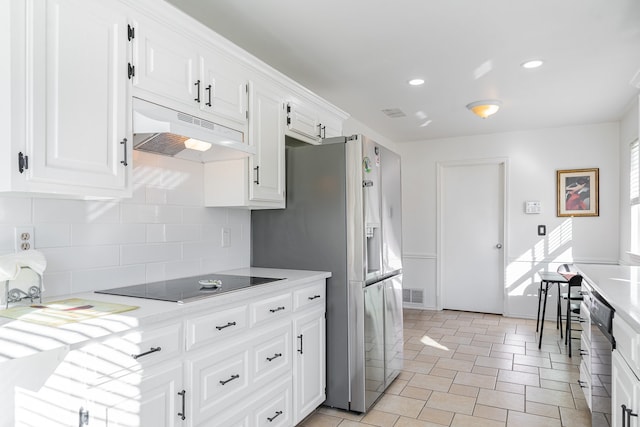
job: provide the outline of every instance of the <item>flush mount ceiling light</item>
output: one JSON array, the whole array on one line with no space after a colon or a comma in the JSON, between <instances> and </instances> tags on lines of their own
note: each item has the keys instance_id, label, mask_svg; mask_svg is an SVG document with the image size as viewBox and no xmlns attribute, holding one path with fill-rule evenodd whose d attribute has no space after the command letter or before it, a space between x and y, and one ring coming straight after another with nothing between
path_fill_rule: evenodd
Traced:
<instances>
[{"instance_id":1,"label":"flush mount ceiling light","mask_svg":"<svg viewBox=\"0 0 640 427\"><path fill-rule=\"evenodd\" d=\"M499 109L502 104L500 101L494 100L483 100L470 103L466 107L475 114L480 117L484 119L496 113Z\"/></svg>"},{"instance_id":2,"label":"flush mount ceiling light","mask_svg":"<svg viewBox=\"0 0 640 427\"><path fill-rule=\"evenodd\" d=\"M425 82L425 80L420 78L415 78L408 81L408 84L412 86L420 86L424 84Z\"/></svg>"},{"instance_id":3,"label":"flush mount ceiling light","mask_svg":"<svg viewBox=\"0 0 640 427\"><path fill-rule=\"evenodd\" d=\"M534 60L529 60L522 63L521 66L526 69L532 69L537 68L543 65L544 61L540 59L532 59Z\"/></svg>"}]
</instances>

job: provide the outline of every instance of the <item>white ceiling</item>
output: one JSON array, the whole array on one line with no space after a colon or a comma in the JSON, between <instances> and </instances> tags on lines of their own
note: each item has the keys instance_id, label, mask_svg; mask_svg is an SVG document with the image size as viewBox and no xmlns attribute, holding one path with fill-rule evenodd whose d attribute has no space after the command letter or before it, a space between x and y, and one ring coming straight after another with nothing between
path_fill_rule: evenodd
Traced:
<instances>
[{"instance_id":1,"label":"white ceiling","mask_svg":"<svg viewBox=\"0 0 640 427\"><path fill-rule=\"evenodd\" d=\"M397 142L476 134L604 122L618 120L639 90L629 83L640 68L640 0L632 0L259 0L168 0L233 42L349 113L356 119L388 138ZM481 99L500 99L504 105L497 114L484 121L466 110L466 104ZM519 65L530 58L542 58L546 62L542 68L527 71ZM389 118L380 111L389 108L400 108L407 117ZM413 77L423 77L427 83L421 87L409 87L406 81ZM420 127L426 120L433 120L427 127Z\"/></svg>"}]
</instances>

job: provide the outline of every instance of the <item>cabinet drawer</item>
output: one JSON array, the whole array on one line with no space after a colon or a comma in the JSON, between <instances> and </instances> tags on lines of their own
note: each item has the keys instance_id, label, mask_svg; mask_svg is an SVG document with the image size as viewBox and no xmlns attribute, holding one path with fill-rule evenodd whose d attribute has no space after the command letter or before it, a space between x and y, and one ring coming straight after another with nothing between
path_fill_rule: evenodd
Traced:
<instances>
[{"instance_id":1,"label":"cabinet drawer","mask_svg":"<svg viewBox=\"0 0 640 427\"><path fill-rule=\"evenodd\" d=\"M293 425L292 403L291 390L291 380L283 382L264 397L257 402L252 425L259 427L266 427L289 426Z\"/></svg>"},{"instance_id":2,"label":"cabinet drawer","mask_svg":"<svg viewBox=\"0 0 640 427\"><path fill-rule=\"evenodd\" d=\"M592 407L591 390L591 376L587 367L584 360L582 360L580 366L580 385L582 389L585 396L586 401L590 411Z\"/></svg>"},{"instance_id":3,"label":"cabinet drawer","mask_svg":"<svg viewBox=\"0 0 640 427\"><path fill-rule=\"evenodd\" d=\"M286 373L290 371L292 365L291 356L292 341L291 336L291 328L288 324L268 334L262 334L258 343L253 346L253 352L254 360L253 367L254 383L258 383L271 377L274 378L281 371Z\"/></svg>"},{"instance_id":4,"label":"cabinet drawer","mask_svg":"<svg viewBox=\"0 0 640 427\"><path fill-rule=\"evenodd\" d=\"M616 316L613 322L613 334L616 340L616 348L637 377L640 378L640 356L639 352L640 340L640 333L636 332L627 322L618 316Z\"/></svg>"},{"instance_id":5,"label":"cabinet drawer","mask_svg":"<svg viewBox=\"0 0 640 427\"><path fill-rule=\"evenodd\" d=\"M291 292L286 292L288 293L279 295L251 304L251 326L259 325L265 322L289 316L292 311Z\"/></svg>"},{"instance_id":6,"label":"cabinet drawer","mask_svg":"<svg viewBox=\"0 0 640 427\"><path fill-rule=\"evenodd\" d=\"M588 373L591 373L590 369L591 365L591 352L590 343L584 333L582 333L581 336L580 350L582 361L585 365Z\"/></svg>"},{"instance_id":7,"label":"cabinet drawer","mask_svg":"<svg viewBox=\"0 0 640 427\"><path fill-rule=\"evenodd\" d=\"M227 309L188 320L186 323L186 347L188 351L214 341L218 341L227 337L232 336L247 328L247 306L243 305L236 307Z\"/></svg>"},{"instance_id":8,"label":"cabinet drawer","mask_svg":"<svg viewBox=\"0 0 640 427\"><path fill-rule=\"evenodd\" d=\"M182 345L182 330L181 323L161 327L135 331L86 346L81 350L90 354L93 359L90 369L95 372L97 381L102 376L109 376L123 370L130 371L144 368L163 361L180 357Z\"/></svg>"},{"instance_id":9,"label":"cabinet drawer","mask_svg":"<svg viewBox=\"0 0 640 427\"><path fill-rule=\"evenodd\" d=\"M196 422L207 419L234 404L245 399L250 392L251 381L249 367L250 354L248 346L237 346L227 351L212 353L206 353L195 359L187 361L187 369L191 384L193 403L193 415Z\"/></svg>"},{"instance_id":10,"label":"cabinet drawer","mask_svg":"<svg viewBox=\"0 0 640 427\"><path fill-rule=\"evenodd\" d=\"M326 281L322 280L310 286L304 287L306 288L299 289L294 292L294 309L298 310L306 306L323 304L325 300L325 295Z\"/></svg>"},{"instance_id":11,"label":"cabinet drawer","mask_svg":"<svg viewBox=\"0 0 640 427\"><path fill-rule=\"evenodd\" d=\"M589 306L583 301L580 305L580 319L582 320L581 325L583 329L582 336L586 337L590 341L586 344L590 345L591 333L591 319L590 315Z\"/></svg>"}]
</instances>

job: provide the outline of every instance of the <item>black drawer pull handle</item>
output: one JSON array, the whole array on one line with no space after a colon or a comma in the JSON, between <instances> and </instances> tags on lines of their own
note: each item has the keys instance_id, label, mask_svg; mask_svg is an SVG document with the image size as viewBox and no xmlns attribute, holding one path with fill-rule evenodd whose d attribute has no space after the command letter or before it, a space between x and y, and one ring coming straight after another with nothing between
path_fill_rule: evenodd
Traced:
<instances>
[{"instance_id":1,"label":"black drawer pull handle","mask_svg":"<svg viewBox=\"0 0 640 427\"><path fill-rule=\"evenodd\" d=\"M273 417L267 417L267 420L270 422L272 422L279 416L284 412L282 411L277 411Z\"/></svg>"},{"instance_id":2,"label":"black drawer pull handle","mask_svg":"<svg viewBox=\"0 0 640 427\"><path fill-rule=\"evenodd\" d=\"M200 86L201 82L202 81L198 80L194 84L197 88L197 97L193 100L199 103L201 102L200 97Z\"/></svg>"},{"instance_id":3,"label":"black drawer pull handle","mask_svg":"<svg viewBox=\"0 0 640 427\"><path fill-rule=\"evenodd\" d=\"M578 383L581 388L586 388L587 384L585 381L578 380Z\"/></svg>"},{"instance_id":4,"label":"black drawer pull handle","mask_svg":"<svg viewBox=\"0 0 640 427\"><path fill-rule=\"evenodd\" d=\"M131 356L133 359L137 359L144 356L148 355L152 353L161 351L161 347L151 347L150 350L139 354L132 354Z\"/></svg>"},{"instance_id":5,"label":"black drawer pull handle","mask_svg":"<svg viewBox=\"0 0 640 427\"><path fill-rule=\"evenodd\" d=\"M226 325L222 326L216 326L216 329L219 331L226 328L231 326L235 326L236 324L236 322L228 322Z\"/></svg>"},{"instance_id":6,"label":"black drawer pull handle","mask_svg":"<svg viewBox=\"0 0 640 427\"><path fill-rule=\"evenodd\" d=\"M120 143L122 146L123 144L124 152L124 159L119 162L125 166L125 167L128 166L127 153L127 147L126 142L127 144L127 138L123 138L123 139Z\"/></svg>"},{"instance_id":7,"label":"black drawer pull handle","mask_svg":"<svg viewBox=\"0 0 640 427\"><path fill-rule=\"evenodd\" d=\"M316 295L308 297L309 300L313 300L321 297L321 295Z\"/></svg>"},{"instance_id":8,"label":"black drawer pull handle","mask_svg":"<svg viewBox=\"0 0 640 427\"><path fill-rule=\"evenodd\" d=\"M270 362L276 359L277 358L282 356L282 353L275 353L273 357L267 357L266 360Z\"/></svg>"},{"instance_id":9,"label":"black drawer pull handle","mask_svg":"<svg viewBox=\"0 0 640 427\"><path fill-rule=\"evenodd\" d=\"M211 97L212 85L207 85L209 86L204 89L207 91L208 91L208 102L205 103L205 105L211 107Z\"/></svg>"},{"instance_id":10,"label":"black drawer pull handle","mask_svg":"<svg viewBox=\"0 0 640 427\"><path fill-rule=\"evenodd\" d=\"M221 380L218 382L222 385L225 385L231 381L232 381L239 378L240 376L237 374L233 375L228 379L226 380Z\"/></svg>"},{"instance_id":11,"label":"black drawer pull handle","mask_svg":"<svg viewBox=\"0 0 640 427\"><path fill-rule=\"evenodd\" d=\"M186 418L186 413L185 409L186 405L185 399L186 395L186 391L184 390L180 391L182 392L178 392L178 396L179 394L181 396L182 404L182 411L177 414L183 420L187 419Z\"/></svg>"},{"instance_id":12,"label":"black drawer pull handle","mask_svg":"<svg viewBox=\"0 0 640 427\"><path fill-rule=\"evenodd\" d=\"M301 334L296 337L299 339L300 348L296 350L301 354L303 354L303 335Z\"/></svg>"},{"instance_id":13,"label":"black drawer pull handle","mask_svg":"<svg viewBox=\"0 0 640 427\"><path fill-rule=\"evenodd\" d=\"M283 310L285 310L285 307L284 306L280 306L275 309L270 309L270 312L273 313Z\"/></svg>"}]
</instances>

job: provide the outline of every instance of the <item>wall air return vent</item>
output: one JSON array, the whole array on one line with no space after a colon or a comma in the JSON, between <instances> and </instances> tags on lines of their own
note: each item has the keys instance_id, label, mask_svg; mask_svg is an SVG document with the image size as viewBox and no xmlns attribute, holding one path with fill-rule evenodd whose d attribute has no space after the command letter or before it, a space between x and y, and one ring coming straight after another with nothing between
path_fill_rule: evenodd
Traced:
<instances>
[{"instance_id":1,"label":"wall air return vent","mask_svg":"<svg viewBox=\"0 0 640 427\"><path fill-rule=\"evenodd\" d=\"M403 291L403 302L419 304L423 304L424 300L423 295L424 297L424 290L420 289L409 289L405 288Z\"/></svg>"}]
</instances>

